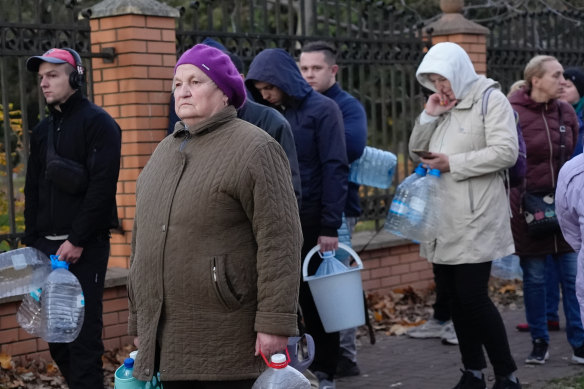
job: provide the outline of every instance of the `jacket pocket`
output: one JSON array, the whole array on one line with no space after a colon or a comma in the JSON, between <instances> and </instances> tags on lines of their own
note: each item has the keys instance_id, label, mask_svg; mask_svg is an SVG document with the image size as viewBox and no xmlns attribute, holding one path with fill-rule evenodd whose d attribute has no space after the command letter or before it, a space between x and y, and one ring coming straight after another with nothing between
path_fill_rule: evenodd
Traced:
<instances>
[{"instance_id":1,"label":"jacket pocket","mask_svg":"<svg viewBox=\"0 0 584 389\"><path fill-rule=\"evenodd\" d=\"M226 259L225 256L216 256L212 258L211 265L211 280L216 296L223 306L229 311L239 309L242 305L237 297L227 274L225 264Z\"/></svg>"}]
</instances>

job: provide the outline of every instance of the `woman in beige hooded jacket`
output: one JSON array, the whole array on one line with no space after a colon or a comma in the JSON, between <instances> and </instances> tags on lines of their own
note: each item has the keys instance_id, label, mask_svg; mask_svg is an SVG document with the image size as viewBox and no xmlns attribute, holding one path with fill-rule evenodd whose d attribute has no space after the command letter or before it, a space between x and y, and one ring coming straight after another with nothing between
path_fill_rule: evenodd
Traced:
<instances>
[{"instance_id":1,"label":"woman in beige hooded jacket","mask_svg":"<svg viewBox=\"0 0 584 389\"><path fill-rule=\"evenodd\" d=\"M494 389L521 388L513 372L517 369L510 352L504 325L498 311L488 296L488 283L492 260L513 253L514 248L509 219L509 207L504 182L504 171L515 163L518 153L518 144L512 108L496 82L476 74L470 58L460 46L448 42L434 45L425 56L416 73L418 81L425 87L435 92L428 100L425 109L417 120L409 144L410 150L423 149L432 153L421 160L427 167L440 170L439 190L444 204L439 210L439 222L434 240L421 245L421 255L433 263L437 288L449 297L452 308L452 318L459 341L459 346L465 371L455 389L487 388L481 370L487 367L482 348L484 346L495 371L496 381ZM484 118L482 102L485 91L493 87L487 102ZM420 158L412 152L411 156L416 162Z\"/></svg>"}]
</instances>

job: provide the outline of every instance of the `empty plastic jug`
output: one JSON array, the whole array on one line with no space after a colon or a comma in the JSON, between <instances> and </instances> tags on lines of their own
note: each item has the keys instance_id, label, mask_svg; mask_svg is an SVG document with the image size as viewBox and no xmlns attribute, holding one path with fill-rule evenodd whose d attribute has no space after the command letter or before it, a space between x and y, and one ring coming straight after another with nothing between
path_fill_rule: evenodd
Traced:
<instances>
[{"instance_id":1,"label":"empty plastic jug","mask_svg":"<svg viewBox=\"0 0 584 389\"><path fill-rule=\"evenodd\" d=\"M407 232L410 228L410 222L408 219L409 205L412 187L415 182L425 176L426 176L426 170L421 163L415 169L414 173L404 179L397 188L390 207L384 227L388 231L393 234L404 237Z\"/></svg>"},{"instance_id":2,"label":"empty plastic jug","mask_svg":"<svg viewBox=\"0 0 584 389\"><path fill-rule=\"evenodd\" d=\"M290 360L283 354L275 354L271 356L271 362L268 362L266 358L261 354L269 368L262 373L257 379L251 389L311 389L310 381L301 373L288 365Z\"/></svg>"},{"instance_id":3,"label":"empty plastic jug","mask_svg":"<svg viewBox=\"0 0 584 389\"><path fill-rule=\"evenodd\" d=\"M24 330L31 335L40 336L41 320L41 310L42 312L41 297L42 289L38 288L25 295L17 313L17 321Z\"/></svg>"},{"instance_id":4,"label":"empty plastic jug","mask_svg":"<svg viewBox=\"0 0 584 389\"><path fill-rule=\"evenodd\" d=\"M48 275L43 291L42 318L41 335L44 340L48 342L59 343L69 343L76 339L81 329L84 318L84 299L81 286L77 278L68 269L68 264L64 261L59 261L57 255L51 255L51 262L54 270Z\"/></svg>"},{"instance_id":5,"label":"empty plastic jug","mask_svg":"<svg viewBox=\"0 0 584 389\"><path fill-rule=\"evenodd\" d=\"M47 276L51 271L50 261L44 253L32 247L27 247L5 252L0 254L0 298L27 294L31 291L40 288Z\"/></svg>"},{"instance_id":6,"label":"empty plastic jug","mask_svg":"<svg viewBox=\"0 0 584 389\"><path fill-rule=\"evenodd\" d=\"M393 153L367 146L366 146L361 157L353 162L350 167L349 181L359 184L385 189L390 188L397 163L397 158Z\"/></svg>"}]
</instances>

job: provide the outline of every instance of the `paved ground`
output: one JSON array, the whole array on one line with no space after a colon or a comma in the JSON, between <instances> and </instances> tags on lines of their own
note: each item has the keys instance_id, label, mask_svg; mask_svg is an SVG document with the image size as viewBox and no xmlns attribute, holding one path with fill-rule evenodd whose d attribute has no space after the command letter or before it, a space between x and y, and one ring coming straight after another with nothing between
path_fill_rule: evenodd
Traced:
<instances>
[{"instance_id":1,"label":"paved ground","mask_svg":"<svg viewBox=\"0 0 584 389\"><path fill-rule=\"evenodd\" d=\"M406 336L387 336L382 333L377 333L377 343L371 346L367 337L360 338L362 344L358 345L358 362L362 372L361 376L337 379L336 389L384 388L415 389L451 389L458 381L461 375L459 370L461 366L458 346L446 346L441 344L439 339L412 339ZM554 379L584 374L584 366L571 364L570 359L573 351L567 342L562 320L562 330L558 332L550 332L550 358L544 366L525 365L524 360L531 350L531 342L529 333L520 333L515 330L516 323L525 322L523 310L501 312L506 325L512 353L518 366L517 374L524 389L543 389L550 386L545 384ZM494 385L493 369L489 366L485 373L489 389Z\"/></svg>"}]
</instances>

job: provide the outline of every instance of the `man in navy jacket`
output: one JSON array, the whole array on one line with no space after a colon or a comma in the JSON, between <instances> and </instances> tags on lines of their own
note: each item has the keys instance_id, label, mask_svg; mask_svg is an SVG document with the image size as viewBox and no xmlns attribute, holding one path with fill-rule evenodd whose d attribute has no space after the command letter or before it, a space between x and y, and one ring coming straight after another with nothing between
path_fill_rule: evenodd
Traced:
<instances>
[{"instance_id":1,"label":"man in navy jacket","mask_svg":"<svg viewBox=\"0 0 584 389\"><path fill-rule=\"evenodd\" d=\"M303 78L293 58L283 49L266 49L256 56L250 66L246 79L246 85L255 100L260 103L271 106L281 111L291 125L296 145L302 185L302 200L300 215L304 241L302 252L303 259L311 248L318 244L323 252L337 249L338 245L337 230L340 226L347 195L348 167L342 112L334 101L313 90ZM325 333L307 283L301 281L300 294L300 303L307 332L314 337L316 348L315 358L311 368L319 379L321 388L329 385L332 389L339 348L339 333ZM309 274L314 273L319 264L318 260L311 260Z\"/></svg>"},{"instance_id":2,"label":"man in navy jacket","mask_svg":"<svg viewBox=\"0 0 584 389\"><path fill-rule=\"evenodd\" d=\"M350 164L361 156L365 148L367 140L367 120L365 110L359 101L341 88L336 81L336 75L339 68L336 62L336 49L325 41L317 41L306 44L302 48L300 58L300 70L303 77L314 90L334 100L342 111L345 133L348 160ZM343 376L351 376L360 374L356 358L356 349L355 342L356 328L340 331L340 344L341 352L336 374ZM359 185L349 181L347 199L344 211L348 227L351 234L361 213L359 190Z\"/></svg>"}]
</instances>

